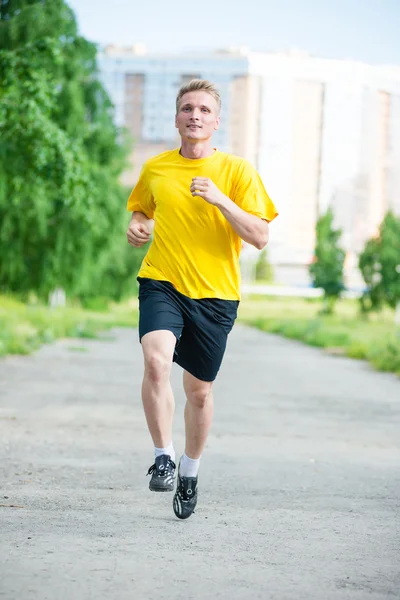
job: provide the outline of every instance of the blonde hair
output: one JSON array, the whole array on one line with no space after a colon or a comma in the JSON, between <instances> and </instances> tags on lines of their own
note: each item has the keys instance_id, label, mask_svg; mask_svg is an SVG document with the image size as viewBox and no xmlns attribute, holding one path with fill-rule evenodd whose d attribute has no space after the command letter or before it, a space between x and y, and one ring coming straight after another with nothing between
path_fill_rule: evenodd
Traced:
<instances>
[{"instance_id":1,"label":"blonde hair","mask_svg":"<svg viewBox=\"0 0 400 600\"><path fill-rule=\"evenodd\" d=\"M188 83L182 86L179 91L177 95L176 102L176 111L178 114L181 98L186 94L190 92L197 91L204 91L208 93L216 100L218 107L219 112L221 108L221 100L219 92L214 84L207 80L197 79L193 79Z\"/></svg>"}]
</instances>

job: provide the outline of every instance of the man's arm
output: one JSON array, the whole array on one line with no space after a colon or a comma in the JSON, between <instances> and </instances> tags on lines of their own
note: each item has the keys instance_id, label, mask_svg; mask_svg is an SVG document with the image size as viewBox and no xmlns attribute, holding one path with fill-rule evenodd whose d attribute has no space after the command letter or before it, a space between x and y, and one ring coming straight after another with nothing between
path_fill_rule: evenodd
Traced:
<instances>
[{"instance_id":1,"label":"man's arm","mask_svg":"<svg viewBox=\"0 0 400 600\"><path fill-rule=\"evenodd\" d=\"M232 200L222 193L210 179L206 178L194 178L190 188L193 196L199 196L211 204L217 207L228 221L239 236L244 240L260 250L264 248L268 242L269 236L269 229L268 222L260 218L245 211L235 204Z\"/></svg>"},{"instance_id":2,"label":"man's arm","mask_svg":"<svg viewBox=\"0 0 400 600\"><path fill-rule=\"evenodd\" d=\"M127 235L128 243L135 247L141 247L150 240L150 237L154 227L154 220L147 217L144 213L140 212L133 212L131 220L129 224Z\"/></svg>"},{"instance_id":3,"label":"man's arm","mask_svg":"<svg viewBox=\"0 0 400 600\"><path fill-rule=\"evenodd\" d=\"M267 245L269 238L269 226L267 221L262 219L243 210L225 195L223 199L215 205L229 222L238 235L246 242L261 250Z\"/></svg>"}]
</instances>

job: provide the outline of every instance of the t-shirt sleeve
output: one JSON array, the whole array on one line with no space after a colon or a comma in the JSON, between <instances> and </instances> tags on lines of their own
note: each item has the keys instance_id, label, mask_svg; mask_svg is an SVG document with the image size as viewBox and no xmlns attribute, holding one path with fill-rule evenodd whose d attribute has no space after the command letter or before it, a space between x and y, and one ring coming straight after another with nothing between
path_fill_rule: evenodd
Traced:
<instances>
[{"instance_id":1,"label":"t-shirt sleeve","mask_svg":"<svg viewBox=\"0 0 400 600\"><path fill-rule=\"evenodd\" d=\"M148 173L145 164L141 172L139 179L132 191L128 199L127 206L127 210L131 212L141 212L145 214L147 218L152 219L154 218L155 208L155 201L148 180Z\"/></svg>"},{"instance_id":2,"label":"t-shirt sleeve","mask_svg":"<svg viewBox=\"0 0 400 600\"><path fill-rule=\"evenodd\" d=\"M260 176L254 168L249 163L243 162L236 176L236 181L234 181L232 199L240 208L249 213L271 222L278 214L275 206L265 189L264 185Z\"/></svg>"}]
</instances>

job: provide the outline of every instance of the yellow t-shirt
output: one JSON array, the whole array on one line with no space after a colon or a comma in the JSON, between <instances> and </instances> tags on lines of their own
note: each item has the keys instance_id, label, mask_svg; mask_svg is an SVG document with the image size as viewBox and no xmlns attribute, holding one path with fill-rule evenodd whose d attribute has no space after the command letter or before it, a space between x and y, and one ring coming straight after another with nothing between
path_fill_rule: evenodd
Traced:
<instances>
[{"instance_id":1,"label":"yellow t-shirt","mask_svg":"<svg viewBox=\"0 0 400 600\"><path fill-rule=\"evenodd\" d=\"M140 177L128 200L127 209L132 212L138 211L155 220L153 239L139 271L139 277L168 281L181 293L193 299L212 298L240 300L240 277L239 258L242 245L242 240L221 212L202 198L191 194L190 189L192 177L206 177L211 179L221 191L245 211L271 222L278 214L264 187L260 177L250 163L239 157L216 150L210 157L199 159L189 159L182 156L177 149L165 152L150 159L144 164Z\"/></svg>"}]
</instances>

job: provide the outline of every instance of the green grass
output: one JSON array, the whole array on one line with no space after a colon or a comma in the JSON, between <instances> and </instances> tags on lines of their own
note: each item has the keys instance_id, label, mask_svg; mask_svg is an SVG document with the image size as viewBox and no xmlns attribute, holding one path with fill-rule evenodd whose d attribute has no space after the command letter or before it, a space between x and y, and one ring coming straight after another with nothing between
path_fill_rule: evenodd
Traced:
<instances>
[{"instance_id":1,"label":"green grass","mask_svg":"<svg viewBox=\"0 0 400 600\"><path fill-rule=\"evenodd\" d=\"M392 311L386 310L365 320L358 315L358 305L355 301L343 300L338 303L334 316L322 316L318 314L322 302L314 299L249 297L242 300L239 311L239 321L262 330L301 341L313 346L324 348L333 353L346 355L352 358L368 360L375 368L400 374L400 330L394 326L394 315ZM53 309L42 305L27 305L7 296L0 296L0 356L11 354L28 354L37 349L43 344L59 338L96 338L99 333L116 326L137 326L138 318L137 300L119 304L110 304L107 311L99 312L100 308L104 310L104 304L91 310L71 307ZM78 345L69 347L72 352L85 352L84 347Z\"/></svg>"},{"instance_id":2,"label":"green grass","mask_svg":"<svg viewBox=\"0 0 400 600\"><path fill-rule=\"evenodd\" d=\"M69 346L68 349L71 352L87 352L88 350L89 349L83 346Z\"/></svg>"},{"instance_id":3,"label":"green grass","mask_svg":"<svg viewBox=\"0 0 400 600\"><path fill-rule=\"evenodd\" d=\"M321 301L312 299L265 297L243 299L239 311L239 321L265 331L301 341L313 346L324 348L333 353L345 355L352 358L368 360L378 370L394 372L400 375L400 330L395 328L393 311L388 310L370 316L366 319L359 316L357 301L343 300L337 303L335 314L330 316L323 316L318 314L321 307Z\"/></svg>"},{"instance_id":4,"label":"green grass","mask_svg":"<svg viewBox=\"0 0 400 600\"><path fill-rule=\"evenodd\" d=\"M28 354L37 349L43 344L59 338L96 338L99 332L118 326L136 326L138 321L137 301L115 305L111 304L106 312L100 312L73 307L59 308L52 309L43 305L27 305L7 296L0 296L0 356L11 354Z\"/></svg>"}]
</instances>

